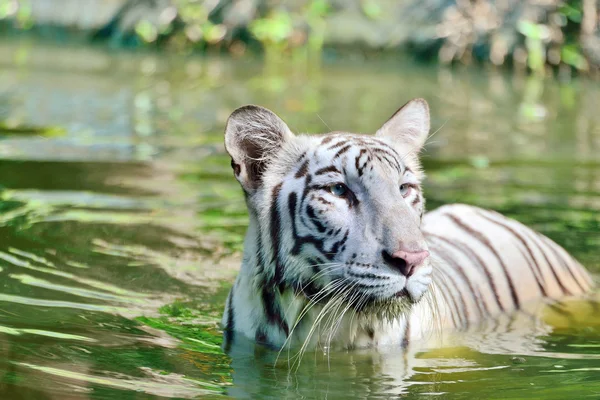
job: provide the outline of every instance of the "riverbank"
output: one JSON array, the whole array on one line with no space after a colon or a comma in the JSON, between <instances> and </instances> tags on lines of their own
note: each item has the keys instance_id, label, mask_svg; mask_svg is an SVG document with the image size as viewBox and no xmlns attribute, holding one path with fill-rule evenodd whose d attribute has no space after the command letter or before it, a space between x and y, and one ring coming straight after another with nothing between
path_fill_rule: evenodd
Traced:
<instances>
[{"instance_id":1,"label":"riverbank","mask_svg":"<svg viewBox=\"0 0 600 400\"><path fill-rule=\"evenodd\" d=\"M32 0L23 1L0 0L1 31L5 34L28 32L64 40L74 37L107 42L114 47L158 46L179 51L204 51L211 48L241 56L247 52L261 52L296 57L320 57L323 49L366 52L384 52L442 63L507 65L539 74L557 73L568 78L573 72L598 76L600 61L599 9L597 0L570 1L546 0L505 1L421 0L389 1L359 0L308 0L292 2L257 0L226 0L204 1L182 0Z\"/></svg>"}]
</instances>

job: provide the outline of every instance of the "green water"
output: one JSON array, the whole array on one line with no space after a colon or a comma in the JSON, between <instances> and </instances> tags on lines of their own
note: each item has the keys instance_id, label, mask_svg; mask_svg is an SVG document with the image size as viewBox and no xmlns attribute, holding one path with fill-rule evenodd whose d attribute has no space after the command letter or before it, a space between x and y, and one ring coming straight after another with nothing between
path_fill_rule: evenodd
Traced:
<instances>
[{"instance_id":1,"label":"green water","mask_svg":"<svg viewBox=\"0 0 600 400\"><path fill-rule=\"evenodd\" d=\"M325 132L331 129L373 133L396 108L412 97L425 97L431 104L434 134L423 159L428 175L426 187L429 208L459 201L497 209L543 232L574 253L591 271L600 272L600 84L583 80L565 84L479 69L442 70L396 59L372 61L356 58L325 62L321 69L303 65L266 67L256 60L152 54L116 54L101 50L9 42L0 44L0 399L289 398L385 398L404 395L409 398L526 399L600 398L600 304L573 300L545 313L535 330L522 333L517 323L497 328L497 333L471 332L442 349L415 354L359 352L306 355L298 371L290 373L285 352L275 364L275 353L240 345L230 356L222 354L219 321L225 297L239 265L239 252L247 220L242 196L232 175L221 141L225 119L236 106L255 102L277 111L296 132Z\"/></svg>"}]
</instances>

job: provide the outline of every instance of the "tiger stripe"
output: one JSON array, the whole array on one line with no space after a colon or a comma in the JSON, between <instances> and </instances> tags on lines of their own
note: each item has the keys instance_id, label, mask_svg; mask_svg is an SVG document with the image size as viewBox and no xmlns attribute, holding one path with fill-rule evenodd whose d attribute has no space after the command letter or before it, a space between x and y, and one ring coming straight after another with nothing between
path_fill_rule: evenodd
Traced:
<instances>
[{"instance_id":1,"label":"tiger stripe","mask_svg":"<svg viewBox=\"0 0 600 400\"><path fill-rule=\"evenodd\" d=\"M489 314L489 311L479 292L475 290L473 284L467 275L463 267L453 258L447 255L442 248L436 246L435 250L437 254L441 255L444 259L449 261L449 263L452 268L459 276L463 283L467 285L469 292L474 294L472 299L478 311L479 319L483 319L487 315ZM436 238L435 236L432 237Z\"/></svg>"},{"instance_id":2,"label":"tiger stripe","mask_svg":"<svg viewBox=\"0 0 600 400\"><path fill-rule=\"evenodd\" d=\"M452 324L452 328L456 329L461 327L462 323L457 321L461 318L456 300L452 294L445 280L441 279L436 282L437 287L441 289L440 292L443 298L445 306L450 308L450 316Z\"/></svg>"},{"instance_id":3,"label":"tiger stripe","mask_svg":"<svg viewBox=\"0 0 600 400\"><path fill-rule=\"evenodd\" d=\"M469 327L469 313L464 295L464 292L461 291L458 282L454 280L450 271L443 269L439 269L439 275L440 281L447 283L446 287L451 298L454 308L454 312L460 322L456 327L458 328L463 327Z\"/></svg>"},{"instance_id":4,"label":"tiger stripe","mask_svg":"<svg viewBox=\"0 0 600 400\"><path fill-rule=\"evenodd\" d=\"M485 264L482 260L479 255L466 245L455 238L452 241L442 236L436 235L432 233L427 233L426 237L431 237L445 243L450 247L452 247L469 260L475 262L474 268L471 269L474 271L483 272L486 278L486 281L494 295L495 302L500 312L504 312L505 309L500 299L498 288L489 270L485 266ZM450 257L444 256L444 260Z\"/></svg>"},{"instance_id":5,"label":"tiger stripe","mask_svg":"<svg viewBox=\"0 0 600 400\"><path fill-rule=\"evenodd\" d=\"M497 221L493 219L488 215L481 212L476 213L483 218L511 232L515 237L525 248L527 252L525 255L519 246L519 251L523 256L523 258L527 261L529 268L532 272L534 274L536 283L541 293L544 297L548 296L548 292L542 282L544 280L541 269L536 261L535 257L529 243L525 240L517 230L509 226L508 224Z\"/></svg>"},{"instance_id":6,"label":"tiger stripe","mask_svg":"<svg viewBox=\"0 0 600 400\"><path fill-rule=\"evenodd\" d=\"M235 329L235 324L233 304L233 298L234 288L232 288L228 295L226 303L226 311L224 317L225 321L226 321L224 329L224 339L225 349L227 352L233 342L234 335Z\"/></svg>"},{"instance_id":7,"label":"tiger stripe","mask_svg":"<svg viewBox=\"0 0 600 400\"><path fill-rule=\"evenodd\" d=\"M473 228L468 225L463 221L454 215L448 215L449 218L457 225L480 242L485 245L490 252L495 256L501 267L502 271L506 278L509 288L512 300L514 304L515 308L519 308L520 304L519 296L516 291L514 286L513 281L508 271L508 269L500 255L486 236L477 230Z\"/></svg>"},{"instance_id":8,"label":"tiger stripe","mask_svg":"<svg viewBox=\"0 0 600 400\"><path fill-rule=\"evenodd\" d=\"M280 218L279 211L277 206L279 194L281 190L282 182L273 188L272 195L272 200L270 216L271 216L270 227L271 241L273 250L272 251L273 255L272 262L275 266L275 282L282 282L283 272L283 266L280 260L279 254L280 232Z\"/></svg>"},{"instance_id":9,"label":"tiger stripe","mask_svg":"<svg viewBox=\"0 0 600 400\"><path fill-rule=\"evenodd\" d=\"M477 212L478 215L510 231L522 244L526 248L529 255L534 262L536 271L541 276L542 272L534 254L534 248L540 249L535 237L529 230L525 230L521 233L516 229L509 225L508 221L503 221L501 216L498 214L499 218L492 218L497 216L492 212L485 213L481 212ZM571 294L569 290L565 288L558 276L554 267L549 261L544 251L541 252L541 253L549 269L553 276L556 283L560 288L562 293L567 295ZM547 296L548 294L545 288L543 288L542 292L544 296ZM529 240L523 236L527 234ZM544 281L548 283L548 279Z\"/></svg>"},{"instance_id":10,"label":"tiger stripe","mask_svg":"<svg viewBox=\"0 0 600 400\"><path fill-rule=\"evenodd\" d=\"M579 287L581 291L587 291L592 284L591 278L586 274L586 278L582 278L578 272L581 272L583 275L583 271L578 271L575 269L570 268L568 264L565 259L559 252L562 248L557 248L553 242L552 242L546 237L539 235L546 244L551 253L553 254L558 263L562 266L563 270L569 273L572 279L576 282ZM571 257L567 255L568 259ZM580 281L583 280L583 283Z\"/></svg>"}]
</instances>

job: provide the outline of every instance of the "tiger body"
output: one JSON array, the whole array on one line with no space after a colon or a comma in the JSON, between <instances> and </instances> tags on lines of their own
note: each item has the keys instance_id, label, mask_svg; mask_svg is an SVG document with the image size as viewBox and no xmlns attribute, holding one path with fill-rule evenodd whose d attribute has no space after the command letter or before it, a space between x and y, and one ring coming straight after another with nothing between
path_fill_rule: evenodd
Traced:
<instances>
[{"instance_id":1,"label":"tiger body","mask_svg":"<svg viewBox=\"0 0 600 400\"><path fill-rule=\"evenodd\" d=\"M432 252L445 267L435 271L434 283L442 294L447 294L448 299L443 301L450 317L446 324L454 328L468 327L488 317L521 309L526 305L541 298L559 299L568 296L580 295L589 291L593 284L590 276L584 268L561 247L549 239L520 223L495 212L461 204L455 204L442 207L427 214L424 223L423 231Z\"/></svg>"},{"instance_id":2,"label":"tiger body","mask_svg":"<svg viewBox=\"0 0 600 400\"><path fill-rule=\"evenodd\" d=\"M453 330L473 326L491 317L521 309L527 303L542 298L556 298L588 292L594 283L581 265L554 242L519 223L493 212L466 205L449 205L425 214L425 203L420 186L423 176L417 155L429 133L429 110L424 100L414 100L402 108L372 136L335 132L321 136L294 136L282 120L266 109L250 105L236 110L229 119L226 131L226 148L231 156L234 173L244 190L250 218L241 270L227 300L223 321L226 343L241 337L275 348L294 347L360 348L369 347L407 346L413 340L430 336L436 329Z\"/></svg>"}]
</instances>

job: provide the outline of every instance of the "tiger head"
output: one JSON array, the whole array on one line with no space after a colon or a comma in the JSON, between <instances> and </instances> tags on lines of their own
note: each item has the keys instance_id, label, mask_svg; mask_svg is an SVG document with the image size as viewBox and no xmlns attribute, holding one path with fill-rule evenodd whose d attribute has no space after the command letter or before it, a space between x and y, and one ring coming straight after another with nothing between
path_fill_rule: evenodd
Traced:
<instances>
[{"instance_id":1,"label":"tiger head","mask_svg":"<svg viewBox=\"0 0 600 400\"><path fill-rule=\"evenodd\" d=\"M431 283L432 268L429 262L427 245L420 228L424 210L424 201L420 183L423 176L417 155L424 144L430 128L428 104L423 99L414 99L401 108L373 135L360 135L342 132L333 132L323 135L294 135L280 118L266 108L250 105L235 110L228 120L225 137L226 150L231 157L235 176L244 190L250 217L250 224L245 246L244 262L254 264L260 285L270 285L280 291L290 289L314 301L324 301L334 295L343 295L354 309L362 310L375 306L396 312L422 298Z\"/></svg>"}]
</instances>

